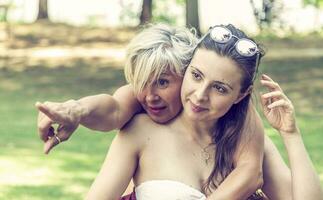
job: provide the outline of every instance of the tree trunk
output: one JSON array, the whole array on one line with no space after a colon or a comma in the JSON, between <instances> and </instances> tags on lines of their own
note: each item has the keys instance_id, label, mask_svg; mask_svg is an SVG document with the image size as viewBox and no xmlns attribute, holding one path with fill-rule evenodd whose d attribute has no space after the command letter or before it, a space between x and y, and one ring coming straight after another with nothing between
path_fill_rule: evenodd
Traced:
<instances>
[{"instance_id":1,"label":"tree trunk","mask_svg":"<svg viewBox=\"0 0 323 200\"><path fill-rule=\"evenodd\" d=\"M46 0L39 0L39 10L37 18L37 20L48 20L48 1Z\"/></svg>"},{"instance_id":2,"label":"tree trunk","mask_svg":"<svg viewBox=\"0 0 323 200\"><path fill-rule=\"evenodd\" d=\"M273 8L275 1L276 0L262 0L262 7L260 8L256 8L256 6L254 0L250 0L251 6L253 10L254 15L259 28L261 31L266 28L270 28L271 26L272 21L274 17L273 16Z\"/></svg>"},{"instance_id":3,"label":"tree trunk","mask_svg":"<svg viewBox=\"0 0 323 200\"><path fill-rule=\"evenodd\" d=\"M186 25L189 29L190 28L192 27L196 29L196 32L199 37L201 35L200 28L199 19L198 4L198 0L186 0Z\"/></svg>"},{"instance_id":4,"label":"tree trunk","mask_svg":"<svg viewBox=\"0 0 323 200\"><path fill-rule=\"evenodd\" d=\"M143 0L142 9L140 17L140 25L143 25L150 22L152 17L152 0Z\"/></svg>"}]
</instances>

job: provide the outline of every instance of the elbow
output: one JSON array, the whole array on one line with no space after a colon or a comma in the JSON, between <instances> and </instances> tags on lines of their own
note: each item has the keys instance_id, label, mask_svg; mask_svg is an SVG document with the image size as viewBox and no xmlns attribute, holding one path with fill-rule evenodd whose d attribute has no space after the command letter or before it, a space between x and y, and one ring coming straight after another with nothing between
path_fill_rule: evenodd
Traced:
<instances>
[{"instance_id":1,"label":"elbow","mask_svg":"<svg viewBox=\"0 0 323 200\"><path fill-rule=\"evenodd\" d=\"M241 195L239 199L247 199L257 192L257 190L262 188L264 182L263 177L262 167L260 166L250 165L249 163L243 166L244 171L240 173L243 173L244 175L244 182L243 186L244 190L243 194Z\"/></svg>"},{"instance_id":2,"label":"elbow","mask_svg":"<svg viewBox=\"0 0 323 200\"><path fill-rule=\"evenodd\" d=\"M252 183L254 191L256 191L258 189L262 188L262 187L264 183L263 175L262 170L254 170L256 171L253 171L257 173L254 173L254 177L252 181L253 185Z\"/></svg>"},{"instance_id":3,"label":"elbow","mask_svg":"<svg viewBox=\"0 0 323 200\"><path fill-rule=\"evenodd\" d=\"M253 168L251 172L253 172L254 178L253 183L254 181L254 187L257 189L262 188L263 184L264 184L263 173L262 164L259 165L252 166L252 168Z\"/></svg>"},{"instance_id":4,"label":"elbow","mask_svg":"<svg viewBox=\"0 0 323 200\"><path fill-rule=\"evenodd\" d=\"M254 170L253 173L250 173L249 176L250 177L248 181L248 186L245 194L243 199L248 199L253 197L257 192L257 190L262 188L264 182L263 179L262 171L258 171L258 172Z\"/></svg>"},{"instance_id":5,"label":"elbow","mask_svg":"<svg viewBox=\"0 0 323 200\"><path fill-rule=\"evenodd\" d=\"M259 189L261 189L264 183L263 175L262 170L252 168L254 169L248 171L250 172L249 176L250 178L248 182L249 182L249 190L250 194L256 193L255 192Z\"/></svg>"},{"instance_id":6,"label":"elbow","mask_svg":"<svg viewBox=\"0 0 323 200\"><path fill-rule=\"evenodd\" d=\"M263 175L261 172L258 178L257 176L257 180L254 182L256 182L255 186L257 190L258 189L262 188L262 187L264 183Z\"/></svg>"}]
</instances>

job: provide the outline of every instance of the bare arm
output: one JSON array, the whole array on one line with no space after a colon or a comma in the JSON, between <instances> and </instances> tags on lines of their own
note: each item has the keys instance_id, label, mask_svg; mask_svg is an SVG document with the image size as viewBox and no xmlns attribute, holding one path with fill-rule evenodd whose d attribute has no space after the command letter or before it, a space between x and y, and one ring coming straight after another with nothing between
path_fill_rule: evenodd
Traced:
<instances>
[{"instance_id":1,"label":"bare arm","mask_svg":"<svg viewBox=\"0 0 323 200\"><path fill-rule=\"evenodd\" d=\"M86 127L95 130L104 131L108 131L121 128L131 119L134 114L138 113L142 109L134 94L131 85L126 85L121 87L111 96L107 94L103 94L94 96L85 97L79 100L78 101L83 108L87 110L86 114L81 116L80 123Z\"/></svg>"},{"instance_id":2,"label":"bare arm","mask_svg":"<svg viewBox=\"0 0 323 200\"><path fill-rule=\"evenodd\" d=\"M294 200L299 200L303 199L312 200L318 200L323 199L323 194L319 178L315 171L315 169L309 157L301 137L301 133L297 130L292 134L296 134L293 137L283 138L286 149L288 153L288 157L290 164L292 180L292 195Z\"/></svg>"},{"instance_id":3,"label":"bare arm","mask_svg":"<svg viewBox=\"0 0 323 200\"><path fill-rule=\"evenodd\" d=\"M36 103L36 106L39 112L38 115L38 132L40 137L44 142L44 152L47 153L59 143L55 137L51 137L56 133L56 136L62 141L68 140L69 138L77 128L79 124L81 124L93 130L106 131L115 129L119 129L125 125L133 115L141 110L141 107L134 94L130 85L126 85L118 89L112 96L104 94L86 97L77 101L71 100L61 103L52 102ZM60 125L55 131L52 125L56 123Z\"/></svg>"},{"instance_id":4,"label":"bare arm","mask_svg":"<svg viewBox=\"0 0 323 200\"><path fill-rule=\"evenodd\" d=\"M291 172L281 156L278 150L274 144L267 135L265 138L265 152L263 165L264 183L263 190L270 200L291 200L292 198Z\"/></svg>"},{"instance_id":5,"label":"bare arm","mask_svg":"<svg viewBox=\"0 0 323 200\"><path fill-rule=\"evenodd\" d=\"M292 200L300 200L304 199L309 200L316 200L323 199L323 193L318 176L315 171L315 170L306 150L300 133L296 123L294 108L291 102L284 93L278 84L273 81L269 76L263 75L262 77L261 84L267 88L268 88L269 92L261 96L262 108L265 116L273 128L278 130L282 138L286 148L291 170L292 192ZM283 184L281 187L285 187Z\"/></svg>"},{"instance_id":6,"label":"bare arm","mask_svg":"<svg viewBox=\"0 0 323 200\"><path fill-rule=\"evenodd\" d=\"M99 173L96 178L91 187L87 195L86 200L92 200L119 199L128 185L135 172L136 167L137 167L140 150L141 145L140 134L136 134L135 130L122 130L117 134L112 143L109 149L109 151Z\"/></svg>"},{"instance_id":7,"label":"bare arm","mask_svg":"<svg viewBox=\"0 0 323 200\"><path fill-rule=\"evenodd\" d=\"M262 123L259 116L254 109L250 107L249 110L245 128L244 129L243 136L237 150L235 168L228 176L220 185L215 192L214 192L207 198L214 200L228 200L226 199L234 200L238 199L245 200L254 193L257 189L261 187L262 183L262 169L264 136L264 132Z\"/></svg>"}]
</instances>

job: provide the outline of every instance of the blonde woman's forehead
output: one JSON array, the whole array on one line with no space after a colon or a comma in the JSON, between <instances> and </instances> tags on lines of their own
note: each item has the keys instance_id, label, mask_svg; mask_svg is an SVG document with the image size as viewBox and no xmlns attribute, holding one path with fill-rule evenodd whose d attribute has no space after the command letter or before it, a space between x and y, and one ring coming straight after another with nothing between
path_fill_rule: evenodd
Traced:
<instances>
[{"instance_id":1,"label":"blonde woman's forehead","mask_svg":"<svg viewBox=\"0 0 323 200\"><path fill-rule=\"evenodd\" d=\"M151 74L146 82L150 84L156 81L161 78L165 78L172 79L182 78L183 76L171 71L171 70L168 69L159 74L159 76L155 74Z\"/></svg>"}]
</instances>

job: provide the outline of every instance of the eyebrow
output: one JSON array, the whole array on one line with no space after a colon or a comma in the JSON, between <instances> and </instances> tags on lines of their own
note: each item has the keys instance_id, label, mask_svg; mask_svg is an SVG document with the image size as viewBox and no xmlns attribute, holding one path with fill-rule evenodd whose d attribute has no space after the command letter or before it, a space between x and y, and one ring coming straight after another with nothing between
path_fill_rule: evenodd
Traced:
<instances>
[{"instance_id":1,"label":"eyebrow","mask_svg":"<svg viewBox=\"0 0 323 200\"><path fill-rule=\"evenodd\" d=\"M220 81L212 81L215 83L228 86L232 91L233 89L233 88L230 84ZM203 78L204 76L204 75L200 70L193 66L189 66L198 72L202 75Z\"/></svg>"},{"instance_id":2,"label":"eyebrow","mask_svg":"<svg viewBox=\"0 0 323 200\"><path fill-rule=\"evenodd\" d=\"M165 72L164 72L159 75L161 76L170 76L170 74Z\"/></svg>"}]
</instances>

